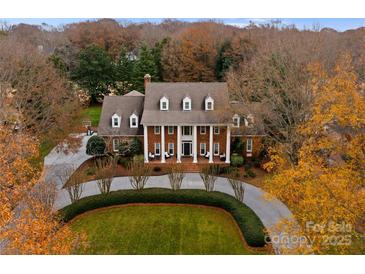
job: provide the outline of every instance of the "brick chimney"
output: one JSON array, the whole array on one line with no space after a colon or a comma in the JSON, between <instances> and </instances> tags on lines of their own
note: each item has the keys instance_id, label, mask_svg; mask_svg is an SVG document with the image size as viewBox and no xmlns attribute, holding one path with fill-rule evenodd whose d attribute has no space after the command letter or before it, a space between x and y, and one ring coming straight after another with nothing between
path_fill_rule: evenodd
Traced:
<instances>
[{"instance_id":1,"label":"brick chimney","mask_svg":"<svg viewBox=\"0 0 365 274\"><path fill-rule=\"evenodd\" d=\"M147 84L151 82L151 76L148 74L147 73L144 77L144 87L146 91L146 88Z\"/></svg>"}]
</instances>

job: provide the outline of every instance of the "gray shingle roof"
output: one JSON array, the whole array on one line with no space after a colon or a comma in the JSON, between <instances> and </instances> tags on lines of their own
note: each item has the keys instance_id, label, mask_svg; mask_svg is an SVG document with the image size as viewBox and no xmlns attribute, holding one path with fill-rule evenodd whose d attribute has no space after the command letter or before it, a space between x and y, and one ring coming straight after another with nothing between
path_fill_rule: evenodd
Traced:
<instances>
[{"instance_id":1,"label":"gray shingle roof","mask_svg":"<svg viewBox=\"0 0 365 274\"><path fill-rule=\"evenodd\" d=\"M129 120L130 116L134 113L139 117L139 124L140 122L143 110L144 96L105 96L104 98L101 116L100 121L98 127L98 135L102 136L115 135L125 136L138 135L143 135L143 126L141 125L137 128L130 128ZM114 113L121 117L121 124L119 128L112 128L112 117Z\"/></svg>"},{"instance_id":2,"label":"gray shingle roof","mask_svg":"<svg viewBox=\"0 0 365 274\"><path fill-rule=\"evenodd\" d=\"M149 83L146 88L143 114L141 123L148 125L156 125L163 124L167 125L180 124L215 124L231 122L231 118L229 113L227 113L227 109L229 109L228 98L228 91L227 84L222 82L205 82L193 83L179 82L177 83ZM205 99L209 94L214 100L214 111L205 111ZM182 104L183 99L187 96L191 98L192 106L192 111L183 111ZM160 99L164 96L169 99L169 111L160 111Z\"/></svg>"}]
</instances>

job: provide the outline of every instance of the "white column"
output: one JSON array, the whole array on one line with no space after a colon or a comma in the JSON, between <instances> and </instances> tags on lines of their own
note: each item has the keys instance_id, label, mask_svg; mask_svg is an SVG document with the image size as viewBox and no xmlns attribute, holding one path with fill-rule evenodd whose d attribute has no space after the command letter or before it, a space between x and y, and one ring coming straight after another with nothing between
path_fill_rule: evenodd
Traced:
<instances>
[{"instance_id":1,"label":"white column","mask_svg":"<svg viewBox=\"0 0 365 274\"><path fill-rule=\"evenodd\" d=\"M209 163L213 163L213 126L210 126L209 129Z\"/></svg>"},{"instance_id":2,"label":"white column","mask_svg":"<svg viewBox=\"0 0 365 274\"><path fill-rule=\"evenodd\" d=\"M193 141L192 145L193 149L193 163L197 163L198 162L197 159L197 126L193 126Z\"/></svg>"},{"instance_id":3,"label":"white column","mask_svg":"<svg viewBox=\"0 0 365 274\"><path fill-rule=\"evenodd\" d=\"M179 126L181 125L177 126L177 163L181 163L181 151L182 147L181 140L181 126Z\"/></svg>"},{"instance_id":4,"label":"white column","mask_svg":"<svg viewBox=\"0 0 365 274\"><path fill-rule=\"evenodd\" d=\"M144 162L147 163L149 162L148 155L148 130L147 126L144 125Z\"/></svg>"},{"instance_id":5,"label":"white column","mask_svg":"<svg viewBox=\"0 0 365 274\"><path fill-rule=\"evenodd\" d=\"M227 128L226 143L226 158L225 163L229 164L230 162L230 142L231 134L230 127L228 124Z\"/></svg>"},{"instance_id":6,"label":"white column","mask_svg":"<svg viewBox=\"0 0 365 274\"><path fill-rule=\"evenodd\" d=\"M165 127L163 126L161 126L161 163L165 163L166 162L165 159Z\"/></svg>"}]
</instances>

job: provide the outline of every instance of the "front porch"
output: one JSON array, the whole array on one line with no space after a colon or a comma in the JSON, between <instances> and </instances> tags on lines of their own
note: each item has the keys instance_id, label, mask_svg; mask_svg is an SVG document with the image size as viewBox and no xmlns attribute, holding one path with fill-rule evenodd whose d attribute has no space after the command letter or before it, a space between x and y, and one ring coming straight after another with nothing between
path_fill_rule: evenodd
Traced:
<instances>
[{"instance_id":1,"label":"front porch","mask_svg":"<svg viewBox=\"0 0 365 274\"><path fill-rule=\"evenodd\" d=\"M209 163L209 159L206 158L202 156L198 156L197 161L197 163L193 163L193 158L191 157L181 157L181 162L177 164L177 158L176 156L172 156L169 158L165 158L165 163L161 163L161 157L158 157L154 159L150 159L148 163L145 164L152 166L153 167L164 167L176 165L180 165L184 171L185 172L198 172L205 166L209 164L212 165L212 164L221 166L222 167L228 166L231 165L227 163L223 160L221 160L219 156L214 156L213 159L214 163Z\"/></svg>"}]
</instances>

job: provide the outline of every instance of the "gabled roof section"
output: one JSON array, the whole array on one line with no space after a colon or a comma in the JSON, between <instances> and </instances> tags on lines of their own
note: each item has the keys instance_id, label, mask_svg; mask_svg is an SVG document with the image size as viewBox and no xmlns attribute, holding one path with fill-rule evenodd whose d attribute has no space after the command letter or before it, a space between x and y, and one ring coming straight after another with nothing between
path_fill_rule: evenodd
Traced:
<instances>
[{"instance_id":1,"label":"gabled roof section","mask_svg":"<svg viewBox=\"0 0 365 274\"><path fill-rule=\"evenodd\" d=\"M146 96L140 92L136 91L137 90L133 90L124 95L125 96Z\"/></svg>"},{"instance_id":2,"label":"gabled roof section","mask_svg":"<svg viewBox=\"0 0 365 274\"><path fill-rule=\"evenodd\" d=\"M141 125L137 128L130 128L130 124L129 117L133 114L137 115L139 122L143 113L144 96L105 96L104 98L101 116L100 121L98 127L98 135L103 136L115 135L116 136L126 136L143 135L143 126ZM112 128L112 117L114 113L121 117L121 123L119 128Z\"/></svg>"},{"instance_id":3,"label":"gabled roof section","mask_svg":"<svg viewBox=\"0 0 365 274\"><path fill-rule=\"evenodd\" d=\"M141 123L146 125L173 124L224 124L231 121L231 117L227 111L229 110L228 95L228 88L226 82L186 82L164 83L158 83L152 82L147 87L145 93L145 98L144 109ZM160 98L164 96L169 97L169 112L160 112ZM205 111L205 99L208 95L213 98L215 102L214 110L209 112ZM183 111L183 107L182 102L185 97L189 97L192 102L192 107L191 111Z\"/></svg>"}]
</instances>

